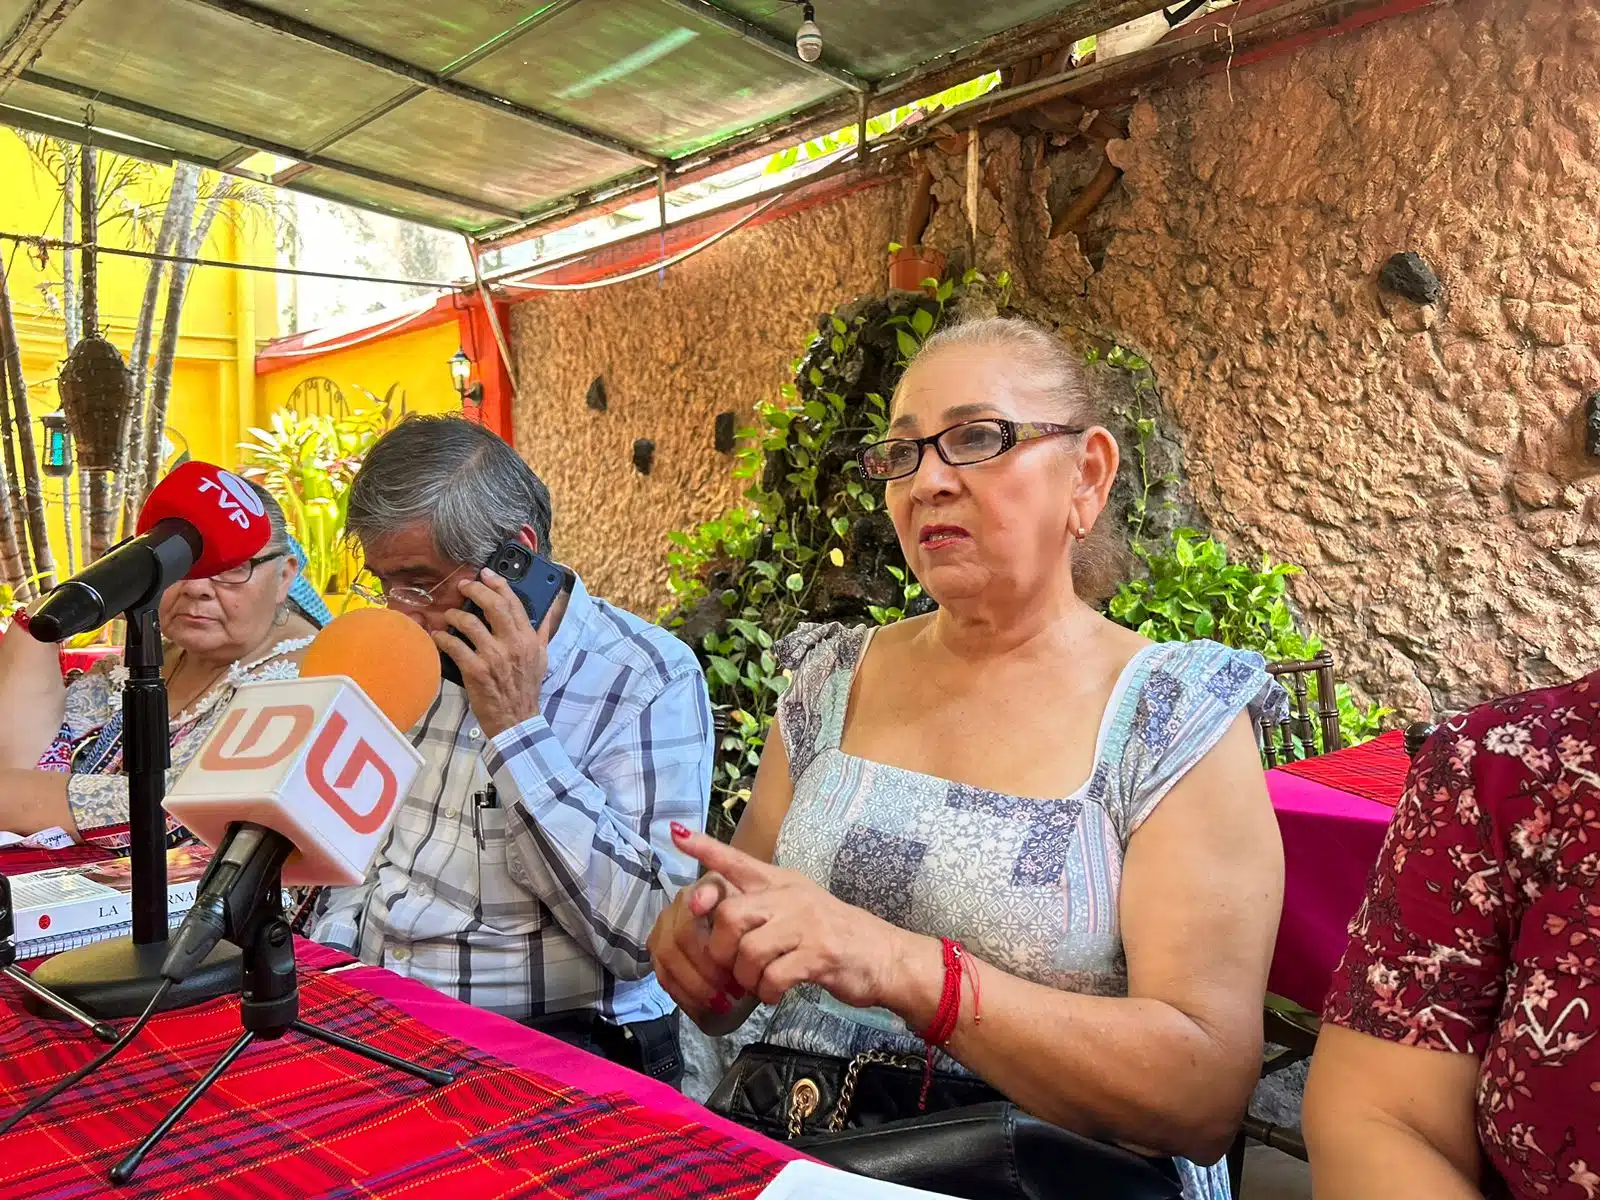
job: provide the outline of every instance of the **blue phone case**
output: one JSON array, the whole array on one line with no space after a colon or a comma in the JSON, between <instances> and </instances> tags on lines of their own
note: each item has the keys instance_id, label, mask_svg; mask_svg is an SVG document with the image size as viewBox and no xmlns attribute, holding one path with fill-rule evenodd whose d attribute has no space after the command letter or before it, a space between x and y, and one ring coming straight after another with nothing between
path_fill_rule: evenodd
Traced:
<instances>
[{"instance_id":1,"label":"blue phone case","mask_svg":"<svg viewBox=\"0 0 1600 1200\"><path fill-rule=\"evenodd\" d=\"M538 629L556 598L568 583L565 571L548 559L531 551L519 541L509 540L501 544L490 559L489 568L506 579L521 601L532 625ZM463 682L458 668L453 659L441 652L441 671L444 678L459 685ZM469 600L462 606L464 611L483 619L483 614L478 605ZM469 639L453 628L451 632L471 644Z\"/></svg>"}]
</instances>

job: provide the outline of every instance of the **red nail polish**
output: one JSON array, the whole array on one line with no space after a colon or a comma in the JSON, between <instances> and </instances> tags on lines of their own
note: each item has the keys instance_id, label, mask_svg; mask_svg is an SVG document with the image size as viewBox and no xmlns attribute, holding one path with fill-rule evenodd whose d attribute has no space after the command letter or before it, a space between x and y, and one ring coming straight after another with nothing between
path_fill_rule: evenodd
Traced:
<instances>
[{"instance_id":1,"label":"red nail polish","mask_svg":"<svg viewBox=\"0 0 1600 1200\"><path fill-rule=\"evenodd\" d=\"M691 831L688 827L677 821L672 821L669 825L674 838L685 839L691 836Z\"/></svg>"},{"instance_id":2,"label":"red nail polish","mask_svg":"<svg viewBox=\"0 0 1600 1200\"><path fill-rule=\"evenodd\" d=\"M714 1014L720 1016L726 1015L730 1011L731 1005L730 1001L726 995L719 994L712 999L709 1005L710 1011Z\"/></svg>"}]
</instances>

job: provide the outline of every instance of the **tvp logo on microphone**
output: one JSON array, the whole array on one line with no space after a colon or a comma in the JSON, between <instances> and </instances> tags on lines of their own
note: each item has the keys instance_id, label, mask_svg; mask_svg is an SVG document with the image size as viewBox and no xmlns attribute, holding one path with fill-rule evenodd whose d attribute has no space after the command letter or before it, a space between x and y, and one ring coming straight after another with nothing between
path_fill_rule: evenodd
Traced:
<instances>
[{"instance_id":1,"label":"tvp logo on microphone","mask_svg":"<svg viewBox=\"0 0 1600 1200\"><path fill-rule=\"evenodd\" d=\"M264 516L265 510L263 503L248 484L238 476L225 470L217 469L214 478L202 478L198 484L199 494L211 496L231 521L243 529L250 529L254 520Z\"/></svg>"},{"instance_id":2,"label":"tvp logo on microphone","mask_svg":"<svg viewBox=\"0 0 1600 1200\"><path fill-rule=\"evenodd\" d=\"M422 757L357 686L341 676L241 684L208 740L169 793L164 808L210 845L219 845L231 821L255 822L284 834L298 847L283 869L284 884L346 884L360 882L395 809L421 767Z\"/></svg>"}]
</instances>

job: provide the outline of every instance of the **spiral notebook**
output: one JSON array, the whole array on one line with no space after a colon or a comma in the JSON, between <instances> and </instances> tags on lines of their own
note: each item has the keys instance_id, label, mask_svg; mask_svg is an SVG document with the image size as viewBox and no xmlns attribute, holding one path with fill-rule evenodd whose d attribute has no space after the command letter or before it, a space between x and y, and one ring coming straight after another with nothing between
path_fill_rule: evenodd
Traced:
<instances>
[{"instance_id":1,"label":"spiral notebook","mask_svg":"<svg viewBox=\"0 0 1600 1200\"><path fill-rule=\"evenodd\" d=\"M126 857L77 866L56 868L10 877L16 954L19 959L37 958L131 933L131 861ZM169 924L177 925L195 901L197 886L211 859L212 849L201 844L169 849L167 867Z\"/></svg>"}]
</instances>

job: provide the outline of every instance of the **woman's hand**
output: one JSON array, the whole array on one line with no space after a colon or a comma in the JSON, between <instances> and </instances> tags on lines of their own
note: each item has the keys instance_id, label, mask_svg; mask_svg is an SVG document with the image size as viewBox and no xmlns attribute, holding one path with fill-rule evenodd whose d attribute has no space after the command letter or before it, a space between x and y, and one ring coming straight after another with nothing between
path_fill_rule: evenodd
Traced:
<instances>
[{"instance_id":1,"label":"woman's hand","mask_svg":"<svg viewBox=\"0 0 1600 1200\"><path fill-rule=\"evenodd\" d=\"M733 1001L743 997L728 994L732 983L731 974L717 965L709 955L712 915L722 901L738 892L724 877L712 871L681 891L659 917L647 941L656 975L666 992L695 1019L707 1013L724 1017L731 1009Z\"/></svg>"},{"instance_id":2,"label":"woman's hand","mask_svg":"<svg viewBox=\"0 0 1600 1200\"><path fill-rule=\"evenodd\" d=\"M900 1012L905 998L898 994L904 962L923 940L835 897L802 874L765 863L701 833L674 837L678 846L736 889L713 906L708 956L716 966L730 975L736 986L765 1003L776 1003L788 990L801 983L816 983L846 1004L858 1007L885 1006Z\"/></svg>"}]
</instances>

